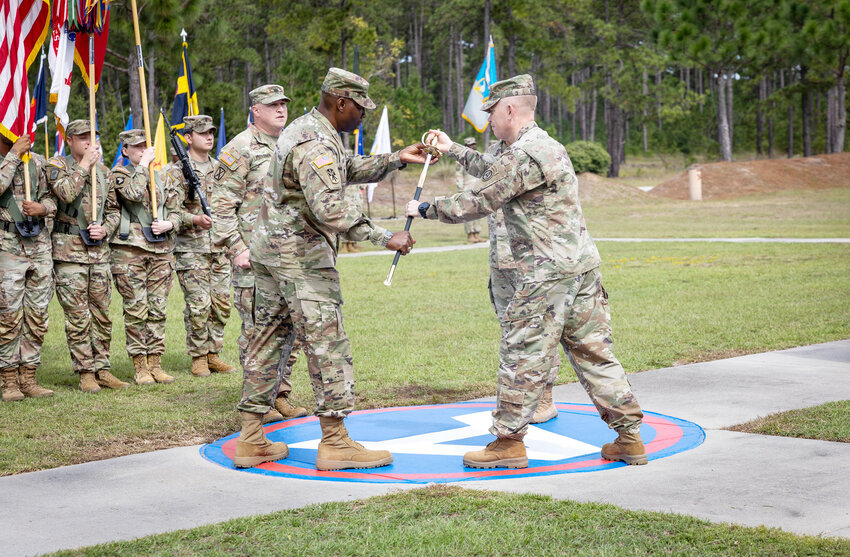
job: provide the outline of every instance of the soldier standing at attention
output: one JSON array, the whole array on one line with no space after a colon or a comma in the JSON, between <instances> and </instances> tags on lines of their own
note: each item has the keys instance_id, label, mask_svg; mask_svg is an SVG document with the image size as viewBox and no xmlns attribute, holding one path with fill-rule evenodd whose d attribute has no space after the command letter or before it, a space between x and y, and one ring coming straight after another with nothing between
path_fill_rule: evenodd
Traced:
<instances>
[{"instance_id":1,"label":"soldier standing at attention","mask_svg":"<svg viewBox=\"0 0 850 557\"><path fill-rule=\"evenodd\" d=\"M165 327L167 298L172 285L174 235L172 231L181 220L175 194L165 191L160 174L155 172L151 177L149 166L155 155L153 147L146 148L145 132L139 128L120 132L119 137L123 144L123 154L130 162L129 166L116 168L114 172L115 188L121 209L120 226L117 234L111 238L112 254L112 272L117 290L122 297L126 337L126 349L135 367L135 382L140 385L159 383L172 383L174 378L161 369L161 359L165 349ZM157 220L152 220L151 181L156 185ZM144 235L143 227L158 236L163 235L164 241L152 242Z\"/></svg>"},{"instance_id":2,"label":"soldier standing at attention","mask_svg":"<svg viewBox=\"0 0 850 557\"><path fill-rule=\"evenodd\" d=\"M455 182L458 193L471 190L479 183L477 179L471 175L462 164L457 163L455 169ZM464 222L464 228L468 239L468 243L478 243L486 241L479 236L482 229L481 219L476 220ZM464 139L464 145L470 149L475 150L477 145L474 137L468 137Z\"/></svg>"},{"instance_id":3,"label":"soldier standing at attention","mask_svg":"<svg viewBox=\"0 0 850 557\"><path fill-rule=\"evenodd\" d=\"M236 136L220 151L218 165L214 175L215 185L210 203L213 214L212 238L215 245L224 247L235 268L233 274L234 304L242 320L241 333L239 338L240 362L245 365L245 353L253 331L255 289L254 274L250 260L249 246L262 199L263 187L276 142L287 121L289 99L280 85L270 84L253 89L249 94L254 122L250 127ZM305 408L292 406L289 397L292 388L290 378L294 358L285 363L279 391L267 421L304 416L308 413Z\"/></svg>"},{"instance_id":4,"label":"soldier standing at attention","mask_svg":"<svg viewBox=\"0 0 850 557\"><path fill-rule=\"evenodd\" d=\"M409 163L424 163L426 158L421 145L410 146L396 153L372 156L346 156L338 132L353 132L374 104L368 96L368 81L355 74L331 67L323 82L320 106L295 120L278 139L251 245L251 260L256 278L256 305L255 327L244 362L243 396L237 407L241 414L242 427L235 451L234 465L241 468L287 457L287 444L269 442L262 432L261 417L271 406L281 375L277 361L289 355L296 336L305 352L322 432L315 466L321 470L382 467L393 462L389 451L370 451L350 438L342 421L354 408L354 381L351 348L342 323L340 281L335 266L340 233L352 241L369 240L392 251L409 252L414 242L407 232L392 233L372 223L347 192L350 184L380 181L386 174Z\"/></svg>"},{"instance_id":5,"label":"soldier standing at attention","mask_svg":"<svg viewBox=\"0 0 850 557\"><path fill-rule=\"evenodd\" d=\"M2 282L0 289L0 375L3 401L21 400L26 396L39 398L53 395L53 391L36 384L36 371L40 364L40 352L48 326L48 305L53 295L53 286L50 232L45 223L44 217L53 218L56 212L56 196L48 189L45 173L45 159L33 152L28 167L33 200L26 201L24 167L21 156L29 150L31 143L28 135L22 135L14 143L0 135L0 263ZM25 237L20 234L15 223L22 222L26 217L38 222L41 231L36 235Z\"/></svg>"},{"instance_id":6,"label":"soldier standing at attention","mask_svg":"<svg viewBox=\"0 0 850 557\"><path fill-rule=\"evenodd\" d=\"M179 161L167 166L164 170L166 191L175 193L181 213L175 243L175 267L185 300L184 319L188 352L192 359L191 373L196 376L209 376L210 372L229 373L236 369L219 358L223 342L223 331L230 314L231 264L222 247L212 245L211 236L212 219L203 212L199 198L186 181ZM192 167L202 186L207 200L212 197L216 160L209 155L215 143L216 128L210 116L198 115L185 117L183 135L188 145L188 154Z\"/></svg>"},{"instance_id":7,"label":"soldier standing at attention","mask_svg":"<svg viewBox=\"0 0 850 557\"><path fill-rule=\"evenodd\" d=\"M109 314L111 295L110 250L107 239L118 227L120 216L112 176L108 168L98 161L100 157L97 146L90 143L90 122L86 120L73 120L65 130L70 156L50 158L47 165L48 183L57 198L57 210L52 236L54 271L57 297L64 310L66 321L65 329L74 372L80 374L80 389L86 392L97 392L103 387L116 389L129 386L110 374L111 320ZM91 181L93 167L97 187L96 210L97 219L91 223L92 208Z\"/></svg>"},{"instance_id":8,"label":"soldier standing at attention","mask_svg":"<svg viewBox=\"0 0 850 557\"><path fill-rule=\"evenodd\" d=\"M532 78L525 74L492 84L491 95L482 108L490 113L489 121L499 142L498 156L483 155L451 141L445 133L431 130L437 139L435 147L459 161L482 182L475 190L435 199L432 203L408 202L405 214L455 223L481 218L502 207L518 276L515 293L504 311L496 408L490 432L498 437L484 449L466 453L463 465L476 468L523 468L529 466L523 438L547 384L551 383L558 343L563 345L580 380L605 422L619 433L615 442L602 446L602 458L643 465L648 461L639 431L643 415L624 372L613 353L607 294L602 285L599 254L586 228L579 203L577 180L565 149L533 122L537 99Z\"/></svg>"}]
</instances>

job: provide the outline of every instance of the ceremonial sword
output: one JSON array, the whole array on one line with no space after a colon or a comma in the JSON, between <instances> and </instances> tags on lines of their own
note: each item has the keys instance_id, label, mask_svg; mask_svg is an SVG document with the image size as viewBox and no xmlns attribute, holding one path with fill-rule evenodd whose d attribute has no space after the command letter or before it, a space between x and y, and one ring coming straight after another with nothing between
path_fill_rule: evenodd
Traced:
<instances>
[{"instance_id":1,"label":"ceremonial sword","mask_svg":"<svg viewBox=\"0 0 850 557\"><path fill-rule=\"evenodd\" d=\"M427 173L432 157L439 155L439 151L433 146L428 144L429 131L422 135L421 141L424 145L423 149L426 153L426 159L420 175L413 199L418 201L420 197L422 189ZM399 249L395 254L394 259L384 284L386 286L391 286L393 276L402 252ZM413 217L408 217L403 231L409 231ZM432 140L437 138L435 136L431 136Z\"/></svg>"}]
</instances>

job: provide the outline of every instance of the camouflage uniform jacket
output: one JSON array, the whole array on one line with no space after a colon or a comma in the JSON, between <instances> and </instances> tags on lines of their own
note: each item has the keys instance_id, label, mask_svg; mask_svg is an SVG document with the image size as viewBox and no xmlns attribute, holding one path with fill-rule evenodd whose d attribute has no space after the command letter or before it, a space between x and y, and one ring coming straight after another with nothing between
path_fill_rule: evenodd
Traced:
<instances>
[{"instance_id":1,"label":"camouflage uniform jacket","mask_svg":"<svg viewBox=\"0 0 850 557\"><path fill-rule=\"evenodd\" d=\"M532 122L520 129L515 142L509 146L499 147L499 155L479 153L456 143L451 146L450 154L467 167L471 174L481 179L483 183L472 191L435 199L426 216L450 223L463 222L483 217L502 207L511 248L522 282L539 282L573 277L599 266L601 262L597 249L587 230L578 199L578 183L569 158L563 146Z\"/></svg>"},{"instance_id":2,"label":"camouflage uniform jacket","mask_svg":"<svg viewBox=\"0 0 850 557\"><path fill-rule=\"evenodd\" d=\"M257 223L257 231L251 245L251 259L268 266L310 269L331 268L335 266L339 234L346 233L346 239L352 241L369 240L378 245L386 245L389 236L386 230L373 224L362 212L361 204L351 195L346 193L348 184L379 181L391 171L404 166L400 161L398 153L372 156L346 156L339 134L327 119L315 108L311 112L296 119L284 131L278 141Z\"/></svg>"},{"instance_id":3,"label":"camouflage uniform jacket","mask_svg":"<svg viewBox=\"0 0 850 557\"><path fill-rule=\"evenodd\" d=\"M491 268L504 270L509 269L516 269L516 263L511 252L510 241L505 223L504 216L501 208L487 216L489 243L489 263ZM507 149L507 145L502 141L495 143L487 150L487 154L496 157L500 155L503 149ZM463 168L459 163L457 166Z\"/></svg>"},{"instance_id":4,"label":"camouflage uniform jacket","mask_svg":"<svg viewBox=\"0 0 850 557\"><path fill-rule=\"evenodd\" d=\"M210 253L220 253L224 251L224 247L212 245L212 229L207 230L195 226L193 222L193 216L204 215L199 197L193 193L193 199L188 199L188 184L183 175L181 162L177 161L166 166L163 170L166 191L176 196L177 205L180 210L179 226L176 226L175 252ZM206 198L209 203L212 197L214 182L213 175L217 167L216 159L208 156L208 160L200 163L190 158L191 165L201 184Z\"/></svg>"},{"instance_id":5,"label":"camouflage uniform jacket","mask_svg":"<svg viewBox=\"0 0 850 557\"><path fill-rule=\"evenodd\" d=\"M120 231L110 238L110 244L114 246L134 246L152 253L171 253L174 248L174 232L180 224L180 214L176 196L173 192L167 192L163 186L162 172L153 172L156 183L158 214L158 219L162 219L162 208L165 208L165 219L171 222L174 226L173 230L166 232L164 241L151 243L146 240L142 232L142 225L129 209L134 204L139 204L147 216L152 216L151 195L149 177L149 169L145 167L138 167L131 164L125 166L119 166L113 172L113 176L117 198L125 217L130 217L129 230L129 236L125 239L120 238Z\"/></svg>"},{"instance_id":6,"label":"camouflage uniform jacket","mask_svg":"<svg viewBox=\"0 0 850 557\"><path fill-rule=\"evenodd\" d=\"M105 185L98 180L98 218L106 232L106 237L100 246L86 246L78 233L63 233L60 228L65 225L78 226L80 217L72 206L76 199L80 199L80 212L85 223L89 223L91 214L91 172L85 170L76 163L72 156L50 158L47 167L48 183L57 199L57 208L52 237L54 261L89 264L100 263L109 263L111 253L107 239L117 229L120 219L120 208L117 202L112 174L107 167L100 162L96 163L99 175L105 179ZM104 188L107 193L105 205L101 197Z\"/></svg>"},{"instance_id":7,"label":"camouflage uniform jacket","mask_svg":"<svg viewBox=\"0 0 850 557\"><path fill-rule=\"evenodd\" d=\"M1 230L0 252L13 255L30 256L37 253L50 252L51 246L49 226L42 222L40 235L33 237L23 237L19 235L14 225L10 225L10 230ZM0 156L0 195L4 194L9 188L19 209L25 197L24 165L18 156L10 152L4 157ZM42 218L50 219L54 218L57 207L55 195L51 192L47 185L45 170L46 160L40 155L33 153L29 165L29 171L31 178L31 193L34 193L33 199L43 205L48 213ZM11 223L15 220L8 209L0 204L0 220Z\"/></svg>"},{"instance_id":8,"label":"camouflage uniform jacket","mask_svg":"<svg viewBox=\"0 0 850 557\"><path fill-rule=\"evenodd\" d=\"M262 133L255 124L232 139L219 153L218 165L214 174L215 185L210 202L213 215L212 240L214 244L225 247L228 256L232 259L248 248L262 200L264 180L267 174L277 138ZM235 273L246 272L237 268Z\"/></svg>"}]
</instances>

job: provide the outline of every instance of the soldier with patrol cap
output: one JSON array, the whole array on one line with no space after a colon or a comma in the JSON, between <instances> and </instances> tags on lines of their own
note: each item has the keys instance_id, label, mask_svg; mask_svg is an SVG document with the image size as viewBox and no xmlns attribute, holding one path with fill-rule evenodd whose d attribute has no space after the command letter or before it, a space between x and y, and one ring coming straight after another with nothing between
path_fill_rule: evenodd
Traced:
<instances>
[{"instance_id":1,"label":"soldier with patrol cap","mask_svg":"<svg viewBox=\"0 0 850 557\"><path fill-rule=\"evenodd\" d=\"M192 359L191 373L195 376L209 376L210 372L229 373L235 369L219 357L223 343L223 331L230 314L231 264L222 247L213 245L211 235L212 219L203 212L199 197L187 182L182 172L181 163L177 161L164 168L166 191L175 193L181 213L175 243L175 267L185 300L184 319L188 352ZM215 143L216 128L210 116L198 115L184 117L183 135L188 145L189 160L208 200L212 197L214 183L213 176L217 161L209 155Z\"/></svg>"},{"instance_id":2,"label":"soldier with patrol cap","mask_svg":"<svg viewBox=\"0 0 850 557\"><path fill-rule=\"evenodd\" d=\"M457 163L455 167L455 182L458 193L473 189L479 182L475 177L471 175L462 164ZM478 243L486 241L479 236L482 230L481 219L464 222L464 228L467 235L468 243ZM464 145L472 150L476 150L476 139L473 137L468 137L464 139Z\"/></svg>"},{"instance_id":3,"label":"soldier with patrol cap","mask_svg":"<svg viewBox=\"0 0 850 557\"><path fill-rule=\"evenodd\" d=\"M490 113L489 121L494 134L501 140L494 154L482 154L453 142L444 132L432 130L436 148L456 159L483 183L475 190L437 199L430 203L408 202L405 214L455 223L480 218L502 208L519 279L513 296L504 311L496 408L491 432L498 438L482 450L469 452L463 458L464 465L477 468L523 468L529 466L523 438L547 384L552 382L553 364L559 342L567 353L579 378L605 422L619 433L616 441L602 446L602 458L643 465L648 461L640 434L642 414L623 369L611 350L612 339L607 294L602 285L599 254L586 228L578 197L578 183L565 148L533 122L537 99L533 81L530 75L520 75L491 85L491 95L482 108Z\"/></svg>"},{"instance_id":4,"label":"soldier with patrol cap","mask_svg":"<svg viewBox=\"0 0 850 557\"><path fill-rule=\"evenodd\" d=\"M112 323L109 313L111 294L110 250L107 238L118 228L120 217L111 171L101 163L98 148L90 142L90 122L86 120L73 120L65 130L70 156L54 157L48 161L47 174L48 184L57 198L57 210L51 238L52 242L55 280L57 297L64 310L66 321L65 329L74 371L80 375L80 389L86 392L97 392L103 387L116 389L129 386L110 374L110 348ZM91 185L92 173L96 180L96 220L91 222L93 198Z\"/></svg>"},{"instance_id":5,"label":"soldier with patrol cap","mask_svg":"<svg viewBox=\"0 0 850 557\"><path fill-rule=\"evenodd\" d=\"M154 171L153 176L149 167L155 156L153 147L146 147L145 130L133 129L120 132L119 137L123 144L122 153L131 163L126 166L116 168L114 172L115 188L121 212L118 233L112 237L112 272L117 291L122 295L126 337L126 349L134 364L136 384L172 383L175 379L161 368L161 360L165 350L165 327L167 298L172 285L174 235L173 230L179 223L181 218L175 193L166 191L160 173ZM151 186L152 181L156 188L157 220L153 220ZM151 241L153 237L160 237L162 241Z\"/></svg>"},{"instance_id":6,"label":"soldier with patrol cap","mask_svg":"<svg viewBox=\"0 0 850 557\"><path fill-rule=\"evenodd\" d=\"M214 174L215 184L210 203L213 214L212 238L215 245L222 246L235 267L233 272L234 304L242 320L241 333L239 337L240 361L244 365L245 352L253 331L254 301L254 275L251 263L249 246L262 199L263 186L276 142L287 121L289 99L280 85L268 84L252 90L249 94L254 123L236 136L220 151L218 165ZM305 408L292 406L289 397L292 388L290 378L292 361L283 364L284 370L279 392L267 421L304 416L307 412Z\"/></svg>"},{"instance_id":7,"label":"soldier with patrol cap","mask_svg":"<svg viewBox=\"0 0 850 557\"><path fill-rule=\"evenodd\" d=\"M21 400L25 397L44 397L53 395L53 391L39 386L36 381L36 371L40 364L40 352L48 326L48 306L53 294L53 284L50 233L44 217L53 218L56 212L56 198L47 185L45 171L46 159L32 152L27 171L29 175L32 195L31 200L25 200L25 166L20 158L31 148L29 135L22 135L13 143L4 136L0 136L0 249L0 273L3 283L0 299L0 376L3 402ZM17 223L23 223L26 219L38 223L40 230L20 230Z\"/></svg>"},{"instance_id":8,"label":"soldier with patrol cap","mask_svg":"<svg viewBox=\"0 0 850 557\"><path fill-rule=\"evenodd\" d=\"M368 82L362 77L338 68L331 68L323 81L320 106L292 122L278 139L250 248L251 261L256 277L256 297L264 303L256 305L254 330L244 362L243 396L237 407L242 417L241 433L236 445L234 464L241 468L287 457L288 449L284 443L270 443L263 434L260 417L270 408L280 377L278 361L290 353L294 339L299 338L306 357L322 431L315 465L321 470L380 467L393 462L388 451L370 451L350 438L342 422L354 407L353 365L350 344L342 324L340 283L336 265L339 237L344 232L350 241L369 241L393 251L409 252L414 242L407 232L392 233L374 224L346 192L358 183L380 181L387 173L411 163L424 163L426 158L420 144L389 154L370 156L347 156L338 132L353 132L374 104L368 96Z\"/></svg>"}]
</instances>

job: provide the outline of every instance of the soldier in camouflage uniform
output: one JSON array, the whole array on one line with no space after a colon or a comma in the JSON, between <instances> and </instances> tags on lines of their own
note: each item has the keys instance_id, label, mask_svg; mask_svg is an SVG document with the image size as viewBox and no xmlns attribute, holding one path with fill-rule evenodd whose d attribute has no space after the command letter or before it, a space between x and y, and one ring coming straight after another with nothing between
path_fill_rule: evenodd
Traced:
<instances>
[{"instance_id":1,"label":"soldier in camouflage uniform","mask_svg":"<svg viewBox=\"0 0 850 557\"><path fill-rule=\"evenodd\" d=\"M473 189L478 184L478 180L468 172L462 164L457 163L455 167L455 182L458 193ZM468 239L468 243L478 243L486 241L479 236L482 230L481 218L477 220L464 222L464 229ZM469 148L475 150L477 145L475 138L471 137L464 138L464 145Z\"/></svg>"},{"instance_id":2,"label":"soldier in camouflage uniform","mask_svg":"<svg viewBox=\"0 0 850 557\"><path fill-rule=\"evenodd\" d=\"M520 281L516 268L516 264L511 253L509 236L505 225L503 211L500 209L487 216L490 244L489 249L490 275L488 287L492 304L500 323L504 323L504 315ZM531 419L532 424L543 423L555 418L558 412L553 401L552 390L557 377L560 364L560 357L556 350L553 367L540 401ZM495 154L495 149L488 151L489 154ZM503 329L503 334L508 332Z\"/></svg>"},{"instance_id":3,"label":"soldier in camouflage uniform","mask_svg":"<svg viewBox=\"0 0 850 557\"><path fill-rule=\"evenodd\" d=\"M230 314L231 264L222 247L213 245L211 239L212 219L203 213L200 199L194 191L190 191L178 160L164 169L166 191L175 193L181 212L175 244L176 271L185 301L184 319L188 352L192 359L191 373L196 376L209 376L210 372L229 373L235 369L218 357L222 348L224 327ZM202 186L204 194L208 200L212 197L216 160L208 155L214 145L216 128L210 116L199 115L185 117L183 134L188 144L188 154L192 167Z\"/></svg>"},{"instance_id":4,"label":"soldier in camouflage uniform","mask_svg":"<svg viewBox=\"0 0 850 557\"><path fill-rule=\"evenodd\" d=\"M181 217L176 194L172 191L166 192L161 173L155 172L151 177L149 165L154 159L154 147L146 147L145 132L139 128L120 132L119 137L123 144L123 154L131 163L127 166L116 168L114 172L115 189L121 210L119 232L111 238L112 254L112 271L116 289L122 297L127 351L134 364L136 384L172 383L175 379L161 368L161 360L165 350L165 325L168 295L172 285L174 236L173 230L180 222ZM157 220L152 220L151 179L156 185ZM163 237L163 241L151 242L146 238L143 228L149 228L152 234Z\"/></svg>"},{"instance_id":5,"label":"soldier in camouflage uniform","mask_svg":"<svg viewBox=\"0 0 850 557\"><path fill-rule=\"evenodd\" d=\"M263 186L276 142L287 121L287 104L290 100L281 85L269 84L254 89L249 94L254 122L250 127L233 138L219 153L219 162L214 175L215 185L210 202L213 215L212 239L215 245L224 247L235 268L233 274L234 304L242 320L241 333L239 338L240 360L244 368L245 352L253 331L254 307L254 275L250 260L249 244L262 200ZM267 421L304 416L307 412L305 408L293 406L290 401L292 358L282 363L284 373L276 399Z\"/></svg>"},{"instance_id":6,"label":"soldier in camouflage uniform","mask_svg":"<svg viewBox=\"0 0 850 557\"><path fill-rule=\"evenodd\" d=\"M519 278L514 295L504 311L496 410L491 431L498 438L484 449L465 454L464 465L479 468L507 467L520 468L529 466L523 438L546 385L552 381L553 361L561 342L579 378L605 422L619 433L616 441L602 446L602 458L643 465L648 461L639 431L643 416L623 369L613 354L607 294L602 285L599 254L585 226L579 203L577 181L565 148L534 123L535 91L531 76L523 75L492 84L490 98L484 103L494 134L501 139L497 156L481 154L453 142L444 132L434 131L438 150L449 153L483 182L475 190L435 199L432 203L408 202L405 214L455 223L483 217L502 207Z\"/></svg>"},{"instance_id":7,"label":"soldier in camouflage uniform","mask_svg":"<svg viewBox=\"0 0 850 557\"><path fill-rule=\"evenodd\" d=\"M66 135L70 156L50 158L46 167L49 186L57 198L57 209L52 235L54 272L57 297L64 310L66 321L66 333L74 371L80 375L80 389L86 392L97 392L102 388L123 388L129 385L111 375L109 360L112 324L109 314L111 295L110 250L107 239L117 229L121 213L115 196L113 177L108 168L99 162L100 156L97 146L90 143L90 125L88 120L74 120L67 126ZM96 220L91 222L93 200L91 193L92 167L97 181ZM91 246L83 239L84 231L88 232Z\"/></svg>"},{"instance_id":8,"label":"soldier in camouflage uniform","mask_svg":"<svg viewBox=\"0 0 850 557\"><path fill-rule=\"evenodd\" d=\"M407 231L393 234L371 222L347 193L350 184L379 181L389 172L411 162L425 162L421 146L413 146L392 154L363 157L346 155L338 133L356 130L367 110L375 106L367 94L368 82L360 76L332 67L323 82L320 107L295 120L283 133L277 143L251 245L251 261L255 273L257 302L253 335L245 358L242 400L238 405L243 420L233 463L240 468L286 457L288 450L284 443L270 443L261 432L260 417L271 405L281 376L277 362L290 353L293 341L297 336L305 352L322 432L315 466L322 470L385 466L393 461L388 451L368 451L349 437L342 420L354 407L353 368L350 344L342 324L340 282L335 266L340 233L352 241L370 240L377 245L407 253L414 243Z\"/></svg>"},{"instance_id":9,"label":"soldier in camouflage uniform","mask_svg":"<svg viewBox=\"0 0 850 557\"><path fill-rule=\"evenodd\" d=\"M56 211L56 198L47 186L45 171L46 160L33 152L27 168L34 199L27 201L25 195L25 167L20 157L30 149L29 135L23 135L13 143L0 135L0 225L2 237L0 244L0 374L3 401L22 400L25 396L36 397L52 396L53 392L36 384L36 371L40 364L40 352L48 326L48 305L53 295L53 284L50 233L44 218L54 218ZM27 218L39 222L40 232L35 236L22 236L15 224Z\"/></svg>"}]
</instances>

